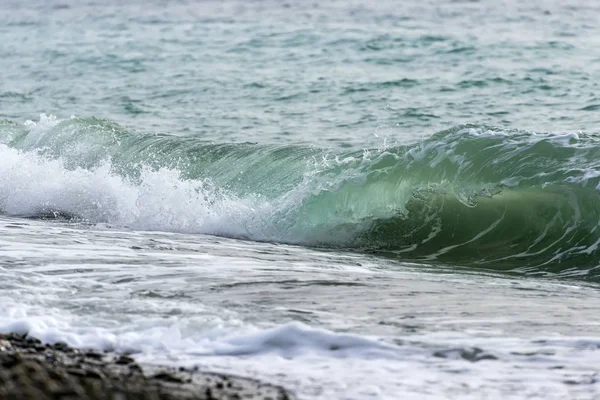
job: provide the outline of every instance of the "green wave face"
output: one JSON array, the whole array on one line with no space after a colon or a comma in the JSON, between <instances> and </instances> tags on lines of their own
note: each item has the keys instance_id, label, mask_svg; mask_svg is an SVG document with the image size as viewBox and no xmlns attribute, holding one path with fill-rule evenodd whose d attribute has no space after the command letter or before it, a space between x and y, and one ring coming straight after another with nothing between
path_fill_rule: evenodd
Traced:
<instances>
[{"instance_id":1,"label":"green wave face","mask_svg":"<svg viewBox=\"0 0 600 400\"><path fill-rule=\"evenodd\" d=\"M37 157L33 164L45 169L44 163L59 163L64 174L75 173L85 176L104 173L121 182L126 193L137 193L135 217L124 219L114 212L90 212L102 208L102 201L119 204L118 190L90 203L49 202L40 195L39 205L24 212L9 211L8 191L19 190L0 178L0 208L10 215L52 211L94 221L154 229L187 231L334 248L348 248L408 260L436 261L458 265L508 270L530 274L555 274L598 280L600 226L600 139L592 135L538 133L515 131L509 132L481 126L462 126L440 132L416 144L343 153L308 147L258 145L249 143L223 144L210 143L198 138L136 134L110 121L92 118L57 121L43 117L38 124L20 125L5 121L0 124L0 151L14 157ZM153 204L160 204L158 214L172 212L174 204L184 203L189 211L203 201L203 215L186 215L185 223L177 225L180 215L170 215L170 224L140 224L142 216L149 218L139 200L140 188L148 186L148 174L169 171L172 182L160 181L164 191L152 198ZM182 192L179 188L186 185L192 189Z\"/></svg>"}]
</instances>

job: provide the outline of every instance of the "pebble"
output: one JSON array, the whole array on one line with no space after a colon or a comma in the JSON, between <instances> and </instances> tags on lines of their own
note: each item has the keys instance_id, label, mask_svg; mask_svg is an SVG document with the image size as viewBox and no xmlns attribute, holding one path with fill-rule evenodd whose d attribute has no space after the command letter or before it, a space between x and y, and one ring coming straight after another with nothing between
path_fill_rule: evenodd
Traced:
<instances>
[{"instance_id":1,"label":"pebble","mask_svg":"<svg viewBox=\"0 0 600 400\"><path fill-rule=\"evenodd\" d=\"M94 400L136 399L145 400L231 400L235 399L278 400L293 400L294 396L283 388L253 380L224 375L201 372L196 368L190 370L162 368L150 366L140 366L131 357L124 355L117 356L111 361L103 354L92 351L83 351L71 348L65 343L60 342L52 345L44 345L36 338L13 334L0 334L0 399L39 400L65 400L69 399Z\"/></svg>"}]
</instances>

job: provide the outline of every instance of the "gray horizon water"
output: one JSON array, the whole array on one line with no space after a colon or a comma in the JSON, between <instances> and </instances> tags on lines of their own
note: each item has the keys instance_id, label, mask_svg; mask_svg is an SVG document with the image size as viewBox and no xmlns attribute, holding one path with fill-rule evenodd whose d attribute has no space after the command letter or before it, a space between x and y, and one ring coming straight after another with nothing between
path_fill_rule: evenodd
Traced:
<instances>
[{"instance_id":1,"label":"gray horizon water","mask_svg":"<svg viewBox=\"0 0 600 400\"><path fill-rule=\"evenodd\" d=\"M40 113L51 113L63 118L71 116L107 118L145 132L201 135L211 140L309 143L324 146L363 146L378 129L390 129L394 139L417 139L459 124L474 123L537 131L596 131L598 122L597 68L597 5L589 2L547 0L522 5L515 2L381 2L376 6L350 1L288 3L277 1L235 2L89 2L3 2L3 47L2 118L20 121L37 118Z\"/></svg>"},{"instance_id":2,"label":"gray horizon water","mask_svg":"<svg viewBox=\"0 0 600 400\"><path fill-rule=\"evenodd\" d=\"M516 1L298 2L270 1L22 2L0 0L0 293L0 332L30 333L47 342L64 341L74 346L130 353L140 362L184 366L248 376L283 385L302 399L493 398L600 399L597 375L600 358L598 260L600 213L599 123L600 7L593 2L540 0L522 4Z\"/></svg>"}]
</instances>

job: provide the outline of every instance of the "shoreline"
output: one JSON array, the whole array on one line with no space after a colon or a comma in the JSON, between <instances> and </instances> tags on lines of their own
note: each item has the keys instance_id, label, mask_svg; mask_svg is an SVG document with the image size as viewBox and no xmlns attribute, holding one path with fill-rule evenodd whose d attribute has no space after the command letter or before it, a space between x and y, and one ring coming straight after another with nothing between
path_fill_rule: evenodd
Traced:
<instances>
[{"instance_id":1,"label":"shoreline","mask_svg":"<svg viewBox=\"0 0 600 400\"><path fill-rule=\"evenodd\" d=\"M294 396L282 387L247 378L180 368L160 367L139 364L129 356L72 348L63 343L43 344L37 339L28 336L12 334L0 334L0 398L19 400L71 399L112 400L141 399L146 400L173 400L177 399L194 400L235 400L239 399L274 400L295 400Z\"/></svg>"}]
</instances>

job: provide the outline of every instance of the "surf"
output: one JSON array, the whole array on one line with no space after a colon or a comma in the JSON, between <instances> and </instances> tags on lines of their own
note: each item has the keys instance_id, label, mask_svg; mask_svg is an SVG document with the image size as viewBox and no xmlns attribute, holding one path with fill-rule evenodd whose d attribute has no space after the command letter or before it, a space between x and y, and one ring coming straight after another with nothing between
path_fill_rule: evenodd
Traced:
<instances>
[{"instance_id":1,"label":"surf","mask_svg":"<svg viewBox=\"0 0 600 400\"><path fill-rule=\"evenodd\" d=\"M73 220L94 224L106 224L135 229L209 234L229 237L358 251L406 260L443 263L529 274L598 279L600 206L600 141L595 135L567 133L539 133L472 125L457 126L410 144L348 151L298 146L281 146L250 143L213 143L194 136L152 135L132 131L114 122L95 118L58 119L42 115L39 121L21 124L10 121L0 122L0 210L6 215L46 218L50 215L67 216Z\"/></svg>"}]
</instances>

